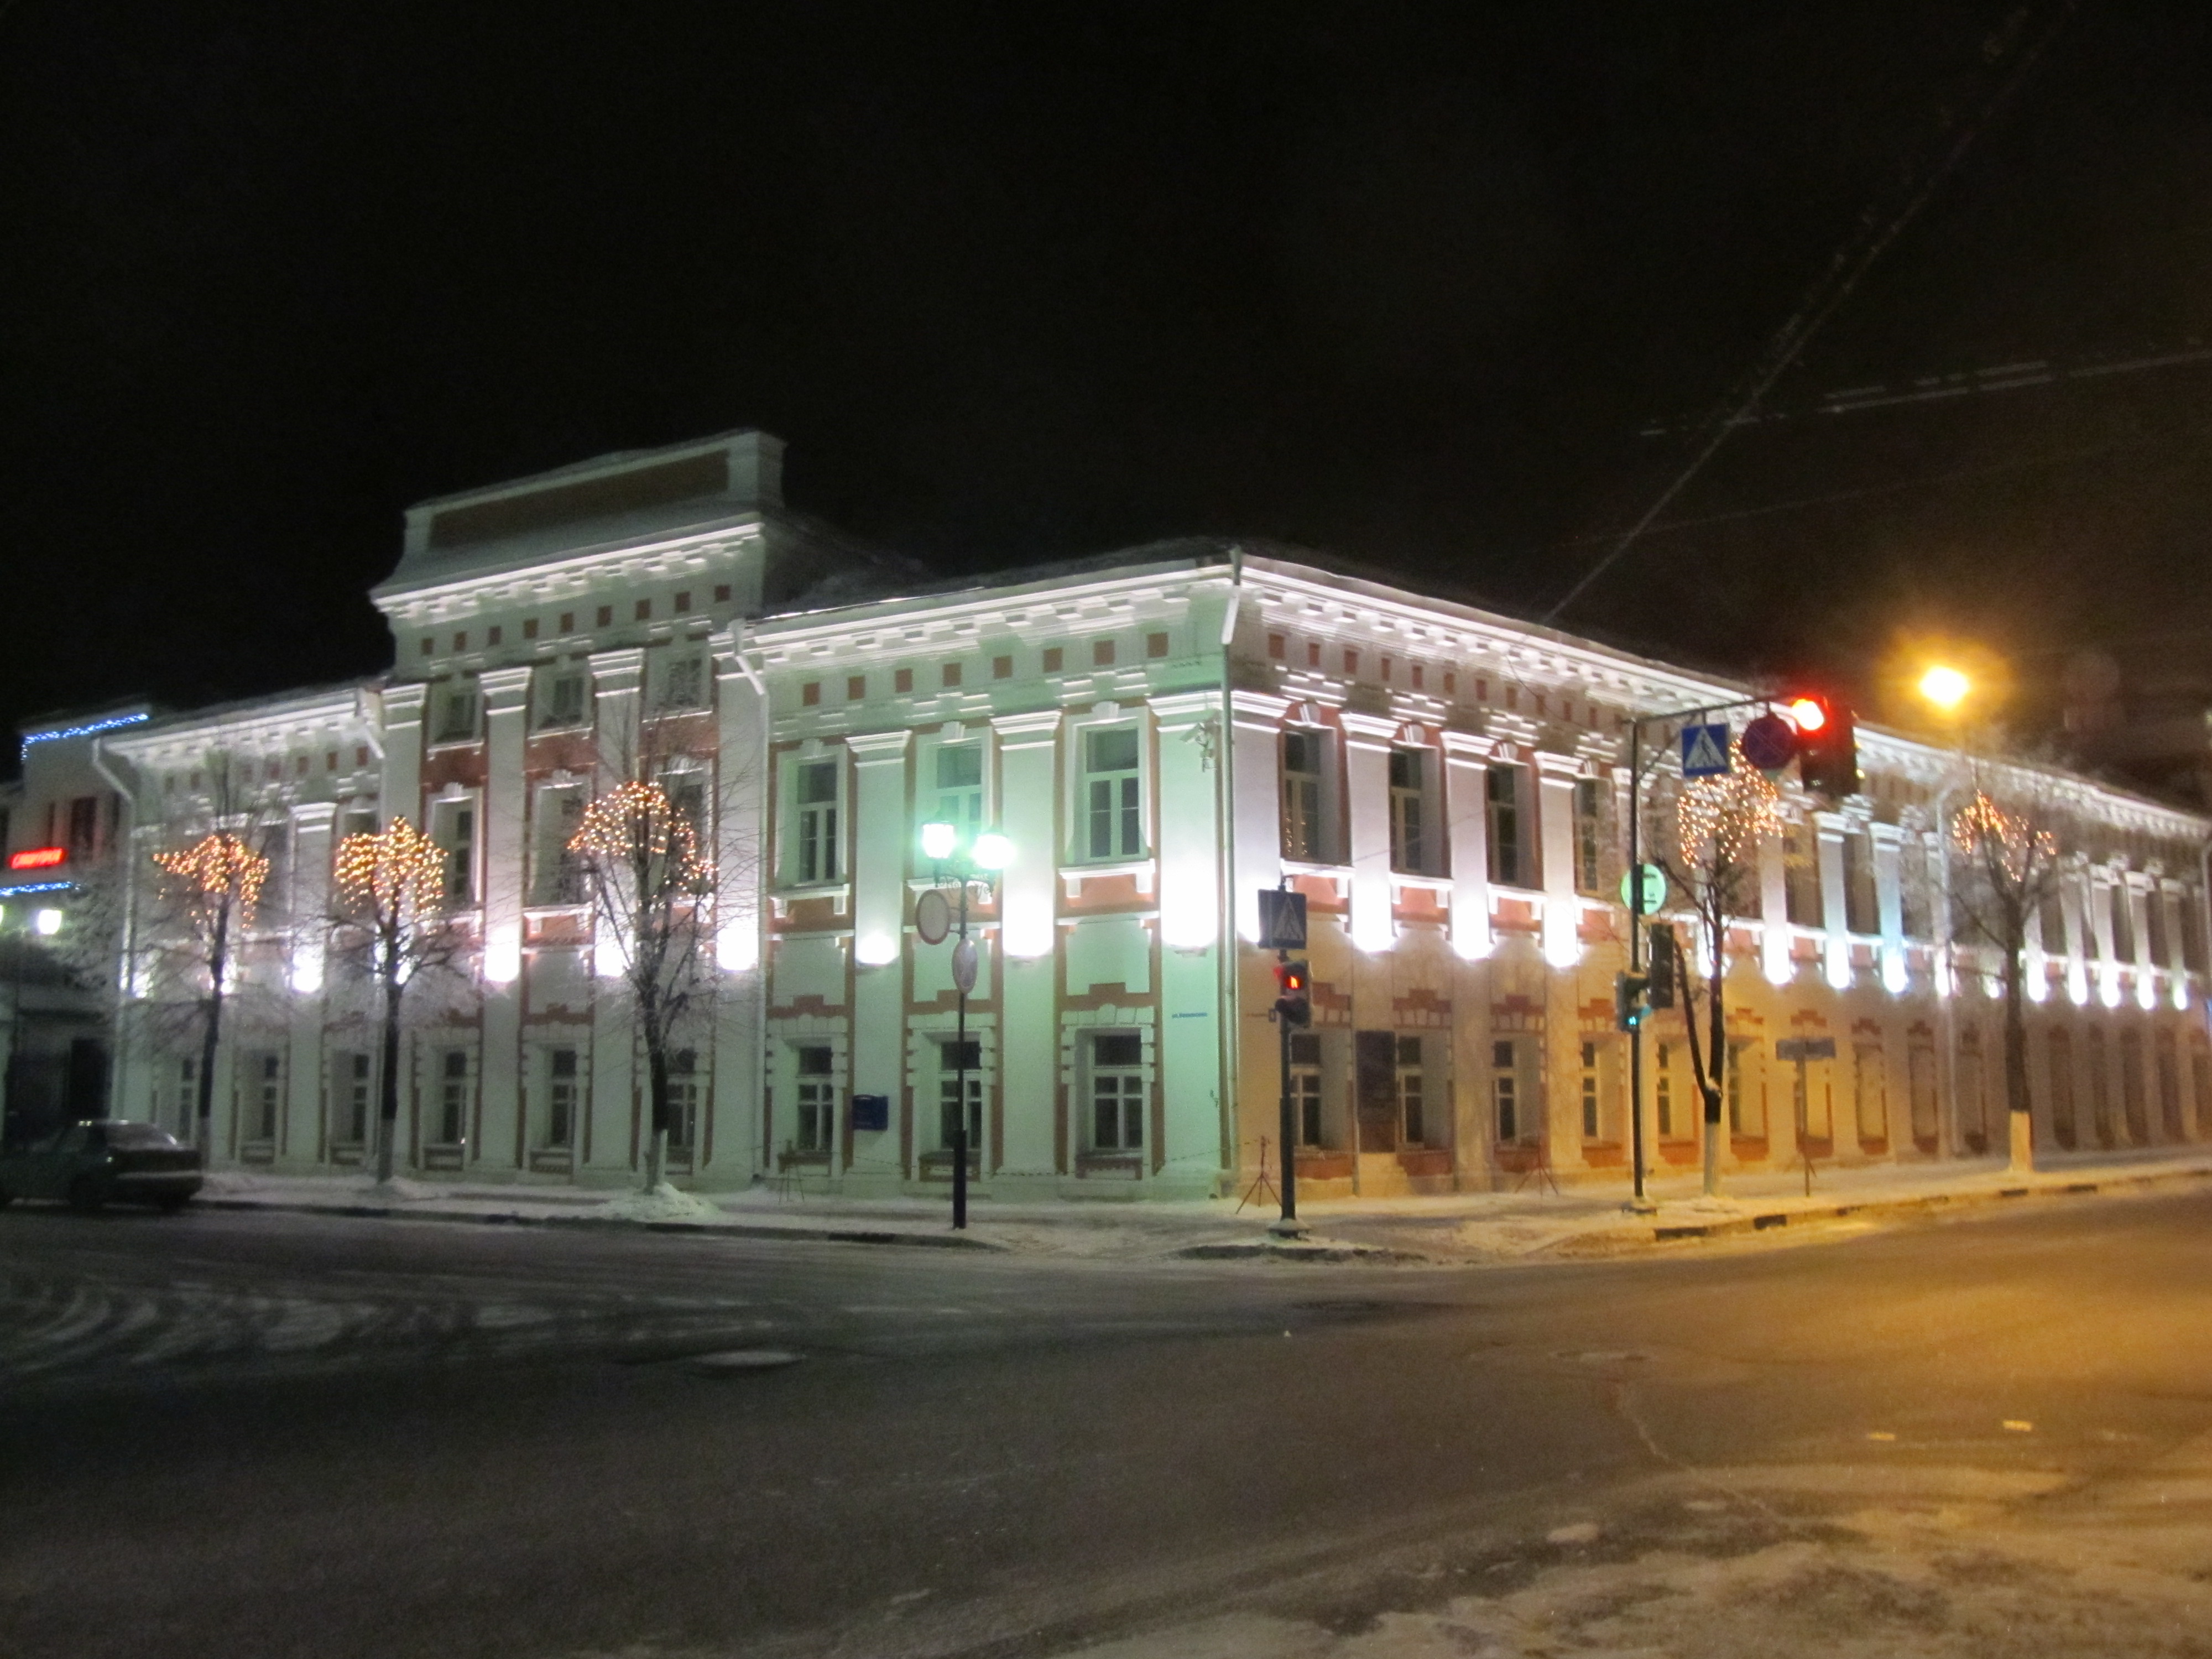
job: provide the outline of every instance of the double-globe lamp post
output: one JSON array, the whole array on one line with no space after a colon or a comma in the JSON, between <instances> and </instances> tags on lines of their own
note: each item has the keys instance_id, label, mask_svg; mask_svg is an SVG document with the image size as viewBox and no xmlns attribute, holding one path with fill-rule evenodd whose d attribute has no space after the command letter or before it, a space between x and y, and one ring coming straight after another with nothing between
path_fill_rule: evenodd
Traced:
<instances>
[{"instance_id":1,"label":"double-globe lamp post","mask_svg":"<svg viewBox=\"0 0 2212 1659\"><path fill-rule=\"evenodd\" d=\"M976 978L976 951L969 931L969 894L970 884L981 878L988 891L996 876L1013 860L1012 842L995 830L964 836L955 823L934 821L921 826L921 852L933 866L933 892L950 877L958 886L956 938L951 964L957 1000L955 1049L955 1084L951 1141L952 1158L952 1228L963 1231L967 1224L969 1148L967 1001Z\"/></svg>"}]
</instances>

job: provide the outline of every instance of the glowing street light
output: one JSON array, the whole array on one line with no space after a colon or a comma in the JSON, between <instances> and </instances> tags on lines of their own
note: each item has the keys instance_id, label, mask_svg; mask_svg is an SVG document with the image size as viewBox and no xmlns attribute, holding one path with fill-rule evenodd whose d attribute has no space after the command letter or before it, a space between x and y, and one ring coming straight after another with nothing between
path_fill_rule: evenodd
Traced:
<instances>
[{"instance_id":1,"label":"glowing street light","mask_svg":"<svg viewBox=\"0 0 2212 1659\"><path fill-rule=\"evenodd\" d=\"M958 1231L966 1227L969 1146L967 1073L968 1069L967 1003L976 977L976 952L969 935L969 886L979 878L988 890L993 878L1012 864L1016 851L1011 839L995 830L977 832L963 846L959 827L949 822L932 821L921 826L920 840L922 854L933 865L933 884L941 884L948 874L958 884L957 937L951 963L957 1002L955 1047L955 1091L951 1134L952 1157L952 1226ZM945 911L940 899L937 914L942 918ZM935 939L945 937L941 922Z\"/></svg>"},{"instance_id":2,"label":"glowing street light","mask_svg":"<svg viewBox=\"0 0 2212 1659\"><path fill-rule=\"evenodd\" d=\"M1968 677L1958 668L1944 664L1937 664L1928 668L1918 681L1917 689L1923 697L1946 714L1953 713L1972 689Z\"/></svg>"}]
</instances>

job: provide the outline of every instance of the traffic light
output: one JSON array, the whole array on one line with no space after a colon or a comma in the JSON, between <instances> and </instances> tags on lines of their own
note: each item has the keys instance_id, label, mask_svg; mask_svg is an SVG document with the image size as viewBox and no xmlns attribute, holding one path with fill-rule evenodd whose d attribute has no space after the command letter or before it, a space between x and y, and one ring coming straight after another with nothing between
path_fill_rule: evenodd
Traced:
<instances>
[{"instance_id":1,"label":"traffic light","mask_svg":"<svg viewBox=\"0 0 2212 1659\"><path fill-rule=\"evenodd\" d=\"M1624 1032L1636 1030L1648 1016L1650 1009L1643 999L1650 982L1644 975L1622 973L1616 976L1616 1011L1618 1028Z\"/></svg>"},{"instance_id":2,"label":"traffic light","mask_svg":"<svg viewBox=\"0 0 2212 1659\"><path fill-rule=\"evenodd\" d=\"M1274 1006L1275 1012L1285 1025L1296 1029L1310 1025L1311 1018L1309 966L1305 962L1284 960L1278 963L1275 971L1279 987L1279 997Z\"/></svg>"},{"instance_id":3,"label":"traffic light","mask_svg":"<svg viewBox=\"0 0 2212 1659\"><path fill-rule=\"evenodd\" d=\"M1785 712L1797 732L1800 777L1805 787L1838 801L1858 793L1860 785L1853 717L1850 707L1840 698L1815 691L1795 695L1785 702Z\"/></svg>"},{"instance_id":4,"label":"traffic light","mask_svg":"<svg viewBox=\"0 0 2212 1659\"><path fill-rule=\"evenodd\" d=\"M1675 982L1679 970L1677 964L1677 939L1672 922L1661 921L1650 924L1648 931L1647 1006L1651 1010L1671 1009L1674 1005Z\"/></svg>"}]
</instances>

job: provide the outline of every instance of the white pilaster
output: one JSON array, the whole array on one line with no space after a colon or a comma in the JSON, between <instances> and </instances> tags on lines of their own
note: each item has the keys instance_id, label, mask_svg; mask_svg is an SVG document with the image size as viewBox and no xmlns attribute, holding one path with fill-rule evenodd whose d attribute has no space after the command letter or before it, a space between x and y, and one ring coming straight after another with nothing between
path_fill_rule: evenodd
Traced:
<instances>
[{"instance_id":1,"label":"white pilaster","mask_svg":"<svg viewBox=\"0 0 2212 1659\"><path fill-rule=\"evenodd\" d=\"M1534 757L1538 783L1538 829L1542 853L1541 878L1544 894L1543 952L1547 963L1555 969L1574 967L1581 959L1579 933L1582 904L1575 889L1574 787L1581 769L1577 757L1538 750Z\"/></svg>"},{"instance_id":2,"label":"white pilaster","mask_svg":"<svg viewBox=\"0 0 2212 1659\"><path fill-rule=\"evenodd\" d=\"M1261 693L1240 690L1232 695L1232 774L1236 789L1231 808L1233 823L1232 905L1238 937L1248 945L1256 944L1260 933L1258 891L1279 885L1282 877L1279 756L1282 720L1289 704L1285 699Z\"/></svg>"},{"instance_id":3,"label":"white pilaster","mask_svg":"<svg viewBox=\"0 0 2212 1659\"><path fill-rule=\"evenodd\" d=\"M423 742L423 717L427 688L420 683L399 683L386 687L381 696L383 758L380 817L385 825L403 816L417 830L424 828L421 782Z\"/></svg>"},{"instance_id":4,"label":"white pilaster","mask_svg":"<svg viewBox=\"0 0 2212 1659\"><path fill-rule=\"evenodd\" d=\"M1869 826L1872 846L1881 947L1882 984L1892 995L1902 994L1909 984L1904 936L1901 872L1901 844L1904 832L1899 825L1876 822Z\"/></svg>"},{"instance_id":5,"label":"white pilaster","mask_svg":"<svg viewBox=\"0 0 2212 1659\"><path fill-rule=\"evenodd\" d=\"M286 1162L297 1164L315 1163L326 1154L322 1112L322 1034L332 830L336 808L331 802L297 804L291 808L289 834L292 927L287 1100Z\"/></svg>"},{"instance_id":6,"label":"white pilaster","mask_svg":"<svg viewBox=\"0 0 2212 1659\"><path fill-rule=\"evenodd\" d=\"M610 942L592 952L593 982L590 1085L584 1167L603 1172L624 1171L639 1167L639 1106L635 1086L635 1036L633 1011L620 983L623 965L617 949ZM593 653L589 659L594 680L595 738L599 760L593 793L617 781L636 766L643 652L636 647Z\"/></svg>"},{"instance_id":7,"label":"white pilaster","mask_svg":"<svg viewBox=\"0 0 2212 1659\"><path fill-rule=\"evenodd\" d=\"M765 711L757 682L741 654L742 643L733 633L719 641L716 655L718 755L714 956L718 972L714 1012L714 1132L710 1162L716 1186L736 1185L760 1170L764 1146L760 1108L765 1057L760 1018L763 989L761 896L766 880L764 819L767 754Z\"/></svg>"},{"instance_id":8,"label":"white pilaster","mask_svg":"<svg viewBox=\"0 0 2212 1659\"><path fill-rule=\"evenodd\" d=\"M479 677L486 720L486 784L481 805L484 847L484 935L479 1130L470 1151L470 1163L497 1169L520 1168L520 1038L526 822L529 805L524 776L526 731L530 671L523 666L488 670Z\"/></svg>"},{"instance_id":9,"label":"white pilaster","mask_svg":"<svg viewBox=\"0 0 2212 1659\"><path fill-rule=\"evenodd\" d=\"M1397 722L1346 710L1339 716L1345 735L1345 769L1351 869L1350 930L1354 948L1370 956L1389 950L1395 934L1392 914L1389 762Z\"/></svg>"},{"instance_id":10,"label":"white pilaster","mask_svg":"<svg viewBox=\"0 0 2212 1659\"><path fill-rule=\"evenodd\" d=\"M1852 981L1843 848L1849 825L1841 815L1824 811L1813 814L1824 928L1824 968L1829 986L1838 990L1849 988Z\"/></svg>"},{"instance_id":11,"label":"white pilaster","mask_svg":"<svg viewBox=\"0 0 2212 1659\"><path fill-rule=\"evenodd\" d=\"M853 736L847 740L855 769L853 793L852 880L854 936L853 993L853 1085L855 1091L900 1097L904 1055L908 849L913 837L907 763L912 733L903 729ZM854 1142L852 1169L864 1175L895 1178L898 1174L899 1127L894 1119L890 1129Z\"/></svg>"},{"instance_id":12,"label":"white pilaster","mask_svg":"<svg viewBox=\"0 0 2212 1659\"><path fill-rule=\"evenodd\" d=\"M1049 1176L1056 1172L1059 1054L1056 1020L1057 850L1064 843L1057 826L1055 769L1060 711L1051 709L996 718L992 722L997 742L999 825L1017 849L1014 862L1000 878L1002 951L997 953L1004 1009L999 1051L1002 1093L1002 1164L1011 1176ZM887 1072L888 1085L896 1099L896 1073ZM896 1135L888 1156L896 1157Z\"/></svg>"},{"instance_id":13,"label":"white pilaster","mask_svg":"<svg viewBox=\"0 0 2212 1659\"><path fill-rule=\"evenodd\" d=\"M1440 733L1444 757L1444 799L1451 882L1450 942L1455 953L1464 961L1487 957L1492 946L1487 845L1487 785L1490 739L1447 729ZM1486 1059L1484 1066L1462 1068L1486 1090L1489 1074Z\"/></svg>"},{"instance_id":14,"label":"white pilaster","mask_svg":"<svg viewBox=\"0 0 2212 1659\"><path fill-rule=\"evenodd\" d=\"M1223 916L1219 873L1219 696L1211 690L1152 698L1158 742L1160 878L1158 1075L1163 1095L1164 1129L1158 1172L1170 1182L1203 1193L1223 1171L1223 1107L1227 1077L1219 958Z\"/></svg>"}]
</instances>

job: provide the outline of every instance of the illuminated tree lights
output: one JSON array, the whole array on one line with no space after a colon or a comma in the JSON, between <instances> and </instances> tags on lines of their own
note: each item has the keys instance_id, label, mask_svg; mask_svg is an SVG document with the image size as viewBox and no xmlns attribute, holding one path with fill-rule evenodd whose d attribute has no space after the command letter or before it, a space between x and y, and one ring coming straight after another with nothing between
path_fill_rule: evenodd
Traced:
<instances>
[{"instance_id":1,"label":"illuminated tree lights","mask_svg":"<svg viewBox=\"0 0 2212 1659\"><path fill-rule=\"evenodd\" d=\"M1762 836L1779 833L1784 824L1781 796L1777 785L1745 759L1740 744L1730 745L1734 768L1728 773L1689 782L1681 790L1677 806L1679 845L1686 862L1723 869L1752 857Z\"/></svg>"},{"instance_id":2,"label":"illuminated tree lights","mask_svg":"<svg viewBox=\"0 0 2212 1659\"><path fill-rule=\"evenodd\" d=\"M1994 875L2012 884L2025 885L2034 882L2041 868L2050 866L2057 857L2057 842L2052 834L2033 825L2024 816L2006 811L1985 793L1978 791L1971 803L1954 816L1951 826L1953 843L1960 853L1981 861Z\"/></svg>"},{"instance_id":3,"label":"illuminated tree lights","mask_svg":"<svg viewBox=\"0 0 2212 1659\"><path fill-rule=\"evenodd\" d=\"M250 924L270 869L270 861L234 833L221 831L208 835L191 846L178 851L154 853L152 859L167 878L163 886L196 915L211 915L216 910L234 908L240 921Z\"/></svg>"},{"instance_id":4,"label":"illuminated tree lights","mask_svg":"<svg viewBox=\"0 0 2212 1659\"><path fill-rule=\"evenodd\" d=\"M356 913L425 915L439 908L443 891L445 849L401 817L380 832L351 835L342 840L334 860L333 879L341 905Z\"/></svg>"},{"instance_id":5,"label":"illuminated tree lights","mask_svg":"<svg viewBox=\"0 0 2212 1659\"><path fill-rule=\"evenodd\" d=\"M640 884L645 897L658 890L672 895L702 896L712 889L714 871L699 852L695 826L661 785L653 781L627 781L590 802L577 831L568 844L568 850L600 863L622 868Z\"/></svg>"}]
</instances>

